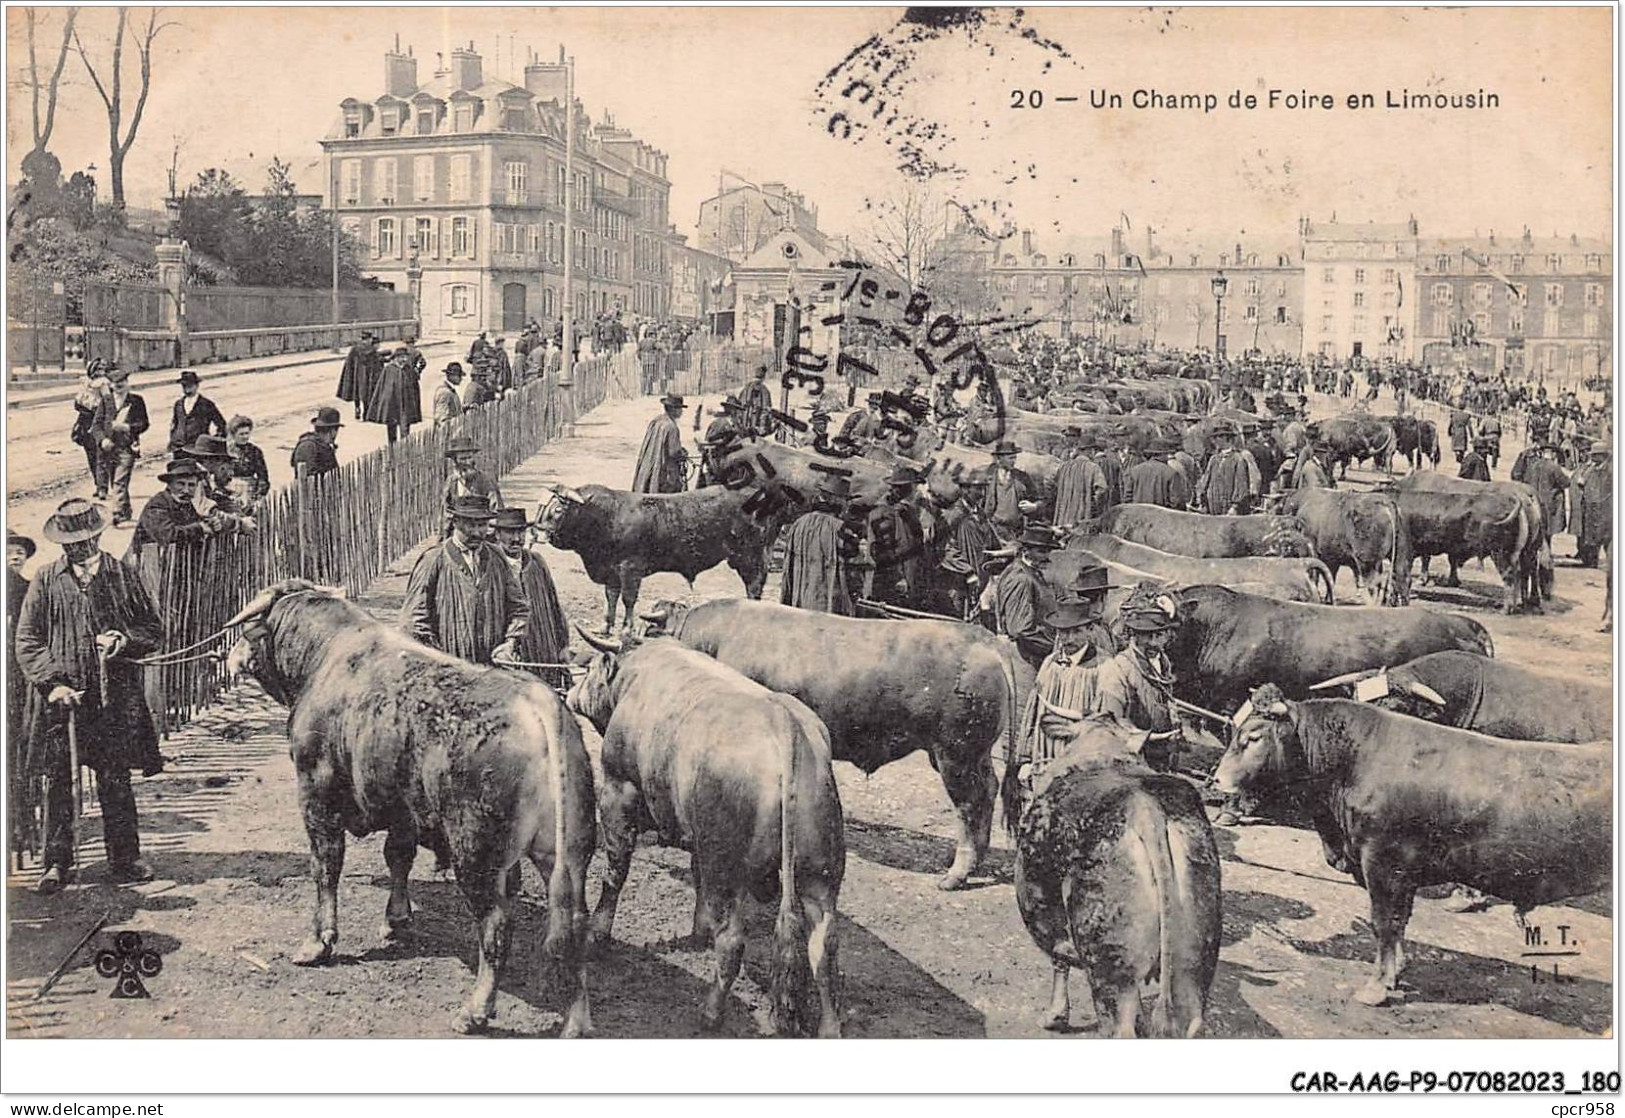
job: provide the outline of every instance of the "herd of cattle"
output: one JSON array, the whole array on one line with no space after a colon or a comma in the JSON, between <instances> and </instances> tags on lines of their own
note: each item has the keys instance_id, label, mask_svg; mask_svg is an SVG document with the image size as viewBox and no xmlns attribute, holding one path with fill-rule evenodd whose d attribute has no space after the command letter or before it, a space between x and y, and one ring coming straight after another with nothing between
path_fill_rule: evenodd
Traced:
<instances>
[{"instance_id":1,"label":"herd of cattle","mask_svg":"<svg viewBox=\"0 0 1625 1118\"><path fill-rule=\"evenodd\" d=\"M229 669L252 673L291 712L288 729L317 886L312 931L295 960L321 963L334 953L344 837L384 830L391 885L383 932L393 936L412 919L406 881L419 844L448 859L476 919L480 972L455 1024L465 1032L490 1021L523 859L532 860L548 890L545 952L568 999L563 1036L589 1033L588 960L593 940L607 940L639 832L692 852L696 934L713 940L718 968L700 1014L717 1024L743 956L746 894L776 904L770 1020L777 1031L840 1035L836 910L845 866L842 810L830 764L843 759L867 773L923 749L955 810L959 840L939 887L961 888L988 851L997 793L996 748L1016 734L1035 676L1009 642L971 623L841 617L759 602L774 536L816 485L815 452L755 439L730 453L748 458L750 483L667 495L557 486L538 520L553 546L576 552L606 596L605 636L577 628L598 653L565 699L523 673L471 665L420 645L326 589L296 580L270 586L242 609ZM1223 792L1291 791L1320 834L1328 862L1367 888L1379 945L1375 972L1358 999L1380 1005L1396 990L1403 933L1418 887L1454 881L1528 907L1602 889L1612 872L1611 695L1606 687L1553 679L1495 660L1490 634L1473 618L1408 604L1412 559L1490 557L1507 582L1508 609L1551 593L1551 562L1531 490L1514 483L1459 482L1421 469L1378 491L1310 490L1291 494L1277 513L1223 517L1128 504L1058 553L1047 575L1059 585L1089 556L1134 583L1161 582L1178 601L1178 629L1168 649L1178 700L1230 718L1230 742L1212 779ZM1057 963L1056 1013L1065 1014L1065 967L1086 967L1103 1030L1194 1036L1217 959L1221 897L1215 843L1195 784L1139 766L1131 736L1093 729L1091 748L1052 768L1008 817L1017 837L1017 905L1034 939ZM750 595L691 606L665 600L636 615L641 579L664 570L689 578L726 560ZM931 495L950 502L965 474L992 466L977 447L918 440ZM1029 450L1022 464L1042 485L1054 481L1050 417L1014 414L1004 430ZM1343 566L1386 607L1332 605L1334 578ZM850 458L854 494L885 492L885 458ZM1401 448L1391 423L1375 445L1352 418L1349 457ZM601 842L608 859L597 909L586 909L586 866ZM1173 382L1164 402L1183 411L1204 406L1201 382ZM602 735L601 780L596 781L575 713ZM617 603L648 626L612 639ZM1139 998L1152 977L1162 994L1147 1026ZM1140 413L1129 429L1158 431L1156 413Z\"/></svg>"}]
</instances>

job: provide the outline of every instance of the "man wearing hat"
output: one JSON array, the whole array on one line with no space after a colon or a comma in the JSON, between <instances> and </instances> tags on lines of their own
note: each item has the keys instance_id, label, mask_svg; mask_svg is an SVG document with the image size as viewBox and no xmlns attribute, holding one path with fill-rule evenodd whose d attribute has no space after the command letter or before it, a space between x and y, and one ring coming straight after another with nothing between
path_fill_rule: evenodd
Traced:
<instances>
[{"instance_id":1,"label":"man wearing hat","mask_svg":"<svg viewBox=\"0 0 1625 1118\"><path fill-rule=\"evenodd\" d=\"M193 443L200 434L211 433L223 438L226 433L225 419L215 404L199 392L200 378L194 370L183 370L179 377L182 394L174 406L168 444L168 449L172 454Z\"/></svg>"},{"instance_id":2,"label":"man wearing hat","mask_svg":"<svg viewBox=\"0 0 1625 1118\"><path fill-rule=\"evenodd\" d=\"M780 602L794 607L851 616L855 613L848 569L859 553L860 529L847 522L851 470L817 464L813 467L822 473L812 509L799 516L786 531Z\"/></svg>"},{"instance_id":3,"label":"man wearing hat","mask_svg":"<svg viewBox=\"0 0 1625 1118\"><path fill-rule=\"evenodd\" d=\"M884 395L880 392L868 393L865 410L853 410L844 422L839 435L855 444L861 445L864 441L878 438L884 433L883 422Z\"/></svg>"},{"instance_id":4,"label":"man wearing hat","mask_svg":"<svg viewBox=\"0 0 1625 1118\"><path fill-rule=\"evenodd\" d=\"M700 468L695 485L696 489L715 484L718 473L715 461L739 443L743 435L740 422L741 406L739 399L732 394L728 394L718 403L718 413L708 426L701 443Z\"/></svg>"},{"instance_id":5,"label":"man wearing hat","mask_svg":"<svg viewBox=\"0 0 1625 1118\"><path fill-rule=\"evenodd\" d=\"M1332 447L1317 432L1303 448L1299 457L1299 465L1294 469L1292 481L1293 488L1303 489L1310 488L1337 488L1331 461Z\"/></svg>"},{"instance_id":6,"label":"man wearing hat","mask_svg":"<svg viewBox=\"0 0 1625 1118\"><path fill-rule=\"evenodd\" d=\"M493 386L499 396L515 387L513 365L505 345L505 337L495 338L494 346L487 354L487 362L491 370Z\"/></svg>"},{"instance_id":7,"label":"man wearing hat","mask_svg":"<svg viewBox=\"0 0 1625 1118\"><path fill-rule=\"evenodd\" d=\"M487 541L488 527L495 515L487 499L474 495L457 496L451 507L452 530L448 538L424 552L413 569L400 613L400 624L418 641L474 663L490 664L494 655L514 660L517 641L526 634L530 607L505 554Z\"/></svg>"},{"instance_id":8,"label":"man wearing hat","mask_svg":"<svg viewBox=\"0 0 1625 1118\"><path fill-rule=\"evenodd\" d=\"M1240 429L1229 423L1220 423L1212 433L1218 448L1210 459L1197 487L1198 498L1207 512L1214 514L1246 514L1251 512L1253 495L1256 490L1254 475L1256 469L1238 448Z\"/></svg>"},{"instance_id":9,"label":"man wearing hat","mask_svg":"<svg viewBox=\"0 0 1625 1118\"><path fill-rule=\"evenodd\" d=\"M26 772L46 776L45 872L37 888L54 893L74 874L73 793L68 727L72 717L79 760L96 774L110 874L114 882L148 881L153 873L141 863L136 807L129 779L132 767L154 776L163 765L137 659L158 651L164 637L161 623L137 572L98 547L105 526L100 511L91 502L75 499L63 503L44 525L44 535L65 553L40 571L24 599L16 629L16 661L34 693Z\"/></svg>"},{"instance_id":10,"label":"man wearing hat","mask_svg":"<svg viewBox=\"0 0 1625 1118\"><path fill-rule=\"evenodd\" d=\"M1253 460L1258 472L1259 495L1270 491L1282 462L1283 457L1270 432L1276 422L1274 416L1263 416L1259 423L1249 423L1244 426L1246 441L1242 451Z\"/></svg>"},{"instance_id":11,"label":"man wearing hat","mask_svg":"<svg viewBox=\"0 0 1625 1118\"><path fill-rule=\"evenodd\" d=\"M505 503L496 480L478 468L476 464L480 448L470 437L459 435L448 440L444 454L453 467L444 489L445 522L441 537L444 541L453 533L453 506L460 498L471 497L482 499L492 513L504 507Z\"/></svg>"},{"instance_id":12,"label":"man wearing hat","mask_svg":"<svg viewBox=\"0 0 1625 1118\"><path fill-rule=\"evenodd\" d=\"M684 448L678 420L686 407L683 397L669 393L661 399L662 413L649 422L639 451L631 491L642 493L671 493L685 491L684 470L689 456Z\"/></svg>"},{"instance_id":13,"label":"man wearing hat","mask_svg":"<svg viewBox=\"0 0 1625 1118\"><path fill-rule=\"evenodd\" d=\"M469 379L463 390L462 403L465 411L480 407L497 398L497 393L492 383L492 366L484 356L471 362L469 373Z\"/></svg>"},{"instance_id":14,"label":"man wearing hat","mask_svg":"<svg viewBox=\"0 0 1625 1118\"><path fill-rule=\"evenodd\" d=\"M1072 441L1071 452L1057 471L1054 521L1058 526L1070 530L1093 531L1107 507L1106 502L1108 487L1105 472L1091 454L1101 447L1097 436L1083 433L1078 427L1067 427L1064 432Z\"/></svg>"},{"instance_id":15,"label":"man wearing hat","mask_svg":"<svg viewBox=\"0 0 1625 1118\"><path fill-rule=\"evenodd\" d=\"M1549 546L1552 535L1565 531L1568 525L1567 506L1567 494L1572 482L1558 462L1559 448L1549 437L1546 442L1538 447L1535 455L1526 462L1522 476L1513 476L1511 480L1524 482L1533 489L1543 517L1545 538ZM1488 447L1481 453L1488 454Z\"/></svg>"},{"instance_id":16,"label":"man wearing hat","mask_svg":"<svg viewBox=\"0 0 1625 1118\"><path fill-rule=\"evenodd\" d=\"M385 425L388 442L392 443L422 420L420 400L420 369L407 349L402 346L387 356L363 412L363 418L368 422Z\"/></svg>"},{"instance_id":17,"label":"man wearing hat","mask_svg":"<svg viewBox=\"0 0 1625 1118\"><path fill-rule=\"evenodd\" d=\"M1053 638L1043 621L1055 607L1055 597L1044 575L1057 542L1053 532L1045 523L1029 523L1016 540L1018 557L998 578L994 591L994 608L997 631L1014 642L1020 655L1036 670L1053 648Z\"/></svg>"},{"instance_id":18,"label":"man wearing hat","mask_svg":"<svg viewBox=\"0 0 1625 1118\"><path fill-rule=\"evenodd\" d=\"M774 424L772 416L772 395L765 383L768 367L760 364L754 373L751 381L744 389L741 397L737 402L739 406L736 418L741 431L747 435L766 435L772 432Z\"/></svg>"},{"instance_id":19,"label":"man wearing hat","mask_svg":"<svg viewBox=\"0 0 1625 1118\"><path fill-rule=\"evenodd\" d=\"M499 509L490 523L496 546L504 556L528 604L525 633L516 642L517 660L533 663L563 663L570 642L569 629L550 571L541 556L527 546L534 523L526 520L523 510L516 506ZM569 671L557 669L533 669L554 687L568 686Z\"/></svg>"},{"instance_id":20,"label":"man wearing hat","mask_svg":"<svg viewBox=\"0 0 1625 1118\"><path fill-rule=\"evenodd\" d=\"M1191 493L1184 475L1170 464L1170 458L1179 448L1179 444L1171 439L1160 437L1153 440L1149 447L1151 457L1126 471L1124 477L1124 502L1150 504L1170 509L1183 510L1189 506Z\"/></svg>"},{"instance_id":21,"label":"man wearing hat","mask_svg":"<svg viewBox=\"0 0 1625 1118\"><path fill-rule=\"evenodd\" d=\"M149 429L149 418L144 399L129 389L129 372L115 363L107 365L106 372L113 391L92 428L92 436L101 451L101 465L111 487L112 525L118 527L128 521L132 514L129 486L135 463L140 454L140 437Z\"/></svg>"},{"instance_id":22,"label":"man wearing hat","mask_svg":"<svg viewBox=\"0 0 1625 1118\"><path fill-rule=\"evenodd\" d=\"M865 527L874 566L865 597L910 608L921 608L927 596L930 565L926 553L927 541L919 513L912 500L922 479L918 471L900 463L888 478L888 492L883 502L869 512Z\"/></svg>"},{"instance_id":23,"label":"man wearing hat","mask_svg":"<svg viewBox=\"0 0 1625 1118\"><path fill-rule=\"evenodd\" d=\"M1054 634L1054 649L1039 667L1030 699L1023 715L1021 732L1015 736L1017 750L1006 762L1018 769L1031 764L1028 780L1067 749L1077 737L1079 725L1097 703L1099 666L1115 653L1109 649L1104 652L1095 641L1102 628L1086 602L1074 601L1060 603L1044 617L1044 623Z\"/></svg>"},{"instance_id":24,"label":"man wearing hat","mask_svg":"<svg viewBox=\"0 0 1625 1118\"><path fill-rule=\"evenodd\" d=\"M370 398L381 368L382 360L377 350L374 336L371 332L363 331L359 339L351 348L345 359L335 396L342 400L354 404L355 419L361 420L366 401Z\"/></svg>"},{"instance_id":25,"label":"man wearing hat","mask_svg":"<svg viewBox=\"0 0 1625 1118\"><path fill-rule=\"evenodd\" d=\"M158 477L166 488L149 499L140 516L125 559L134 564L147 544L168 544L201 543L221 529L199 512L196 501L197 489L207 481L207 473L198 462L190 458L175 458Z\"/></svg>"},{"instance_id":26,"label":"man wearing hat","mask_svg":"<svg viewBox=\"0 0 1625 1118\"><path fill-rule=\"evenodd\" d=\"M1109 509L1122 502L1122 461L1120 449L1126 436L1126 429L1119 424L1113 423L1106 430L1093 457L1106 479L1105 509Z\"/></svg>"},{"instance_id":27,"label":"man wearing hat","mask_svg":"<svg viewBox=\"0 0 1625 1118\"><path fill-rule=\"evenodd\" d=\"M1172 704L1173 671L1166 650L1180 629L1180 606L1178 598L1155 584L1146 582L1125 602L1119 612L1119 621L1128 636L1128 646L1101 664L1092 695L1085 708L1088 713L1112 719L1156 736L1171 736L1175 728ZM1172 750L1163 746L1145 758L1152 767L1165 770L1172 767Z\"/></svg>"},{"instance_id":28,"label":"man wearing hat","mask_svg":"<svg viewBox=\"0 0 1625 1118\"><path fill-rule=\"evenodd\" d=\"M232 476L233 464L227 440L210 435L201 435L191 444L175 452L177 459L190 459L198 463L205 475L195 489L193 503L200 515L206 518L216 513L241 519L239 507L229 488Z\"/></svg>"},{"instance_id":29,"label":"man wearing hat","mask_svg":"<svg viewBox=\"0 0 1625 1118\"><path fill-rule=\"evenodd\" d=\"M1600 551L1606 547L1612 559L1612 522L1613 518L1611 445L1605 440L1599 439L1589 445L1588 459L1575 473L1572 483L1575 489L1573 530L1576 540L1576 557L1582 566L1594 568L1598 565Z\"/></svg>"},{"instance_id":30,"label":"man wearing hat","mask_svg":"<svg viewBox=\"0 0 1625 1118\"><path fill-rule=\"evenodd\" d=\"M1489 482L1491 478L1490 471L1484 456L1490 445L1490 441L1481 436L1474 438L1472 447L1460 460L1459 478ZM1526 468L1527 470L1527 459L1523 459Z\"/></svg>"},{"instance_id":31,"label":"man wearing hat","mask_svg":"<svg viewBox=\"0 0 1625 1118\"><path fill-rule=\"evenodd\" d=\"M459 418L464 411L459 388L464 378L463 366L459 362L453 361L444 366L444 381L437 387L432 402L433 425L437 428L451 423Z\"/></svg>"},{"instance_id":32,"label":"man wearing hat","mask_svg":"<svg viewBox=\"0 0 1625 1118\"><path fill-rule=\"evenodd\" d=\"M1019 449L1014 442L1006 440L997 443L993 451L994 464L988 478L988 491L984 511L1004 539L1012 538L1019 532L1025 519L1039 511L1041 499L1039 488L1028 475L1017 467Z\"/></svg>"},{"instance_id":33,"label":"man wearing hat","mask_svg":"<svg viewBox=\"0 0 1625 1118\"><path fill-rule=\"evenodd\" d=\"M1057 605L1078 605L1086 612L1085 630L1093 651L1083 662L1088 667L1109 658L1120 650L1120 642L1104 618L1107 593L1115 586L1109 580L1109 572L1106 566L1087 555L1073 579L1056 592Z\"/></svg>"},{"instance_id":34,"label":"man wearing hat","mask_svg":"<svg viewBox=\"0 0 1625 1118\"><path fill-rule=\"evenodd\" d=\"M976 620L986 568L986 553L999 547L999 539L985 513L987 481L982 474L967 474L959 483L960 497L946 513L947 533L940 568L946 574L947 592L956 615L968 621Z\"/></svg>"},{"instance_id":35,"label":"man wearing hat","mask_svg":"<svg viewBox=\"0 0 1625 1118\"><path fill-rule=\"evenodd\" d=\"M343 426L336 408L320 407L311 422L312 430L301 434L290 457L290 462L300 480L310 477L319 477L338 468L336 445L339 428Z\"/></svg>"},{"instance_id":36,"label":"man wearing hat","mask_svg":"<svg viewBox=\"0 0 1625 1118\"><path fill-rule=\"evenodd\" d=\"M105 372L106 364L101 358L91 358L87 364L83 380L74 401L76 420L70 432L70 439L84 450L97 501L105 500L108 486L107 465L104 461L97 440L93 435L112 395L112 384Z\"/></svg>"}]
</instances>

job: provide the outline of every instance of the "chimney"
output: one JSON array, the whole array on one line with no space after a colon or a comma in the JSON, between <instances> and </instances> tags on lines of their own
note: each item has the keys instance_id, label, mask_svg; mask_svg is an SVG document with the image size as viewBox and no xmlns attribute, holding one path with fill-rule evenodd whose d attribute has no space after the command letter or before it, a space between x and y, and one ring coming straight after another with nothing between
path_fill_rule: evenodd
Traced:
<instances>
[{"instance_id":1,"label":"chimney","mask_svg":"<svg viewBox=\"0 0 1625 1118\"><path fill-rule=\"evenodd\" d=\"M405 54L401 53L399 38L397 34L394 49L385 55L385 92L391 95L405 98L418 89L416 62L409 49Z\"/></svg>"},{"instance_id":2,"label":"chimney","mask_svg":"<svg viewBox=\"0 0 1625 1118\"><path fill-rule=\"evenodd\" d=\"M1409 235L1414 237L1419 235L1419 228L1418 223L1413 214L1409 219L1408 224Z\"/></svg>"},{"instance_id":3,"label":"chimney","mask_svg":"<svg viewBox=\"0 0 1625 1118\"><path fill-rule=\"evenodd\" d=\"M472 41L468 46L454 48L450 56L450 66L455 88L461 90L473 90L483 84L481 56L474 51Z\"/></svg>"},{"instance_id":4,"label":"chimney","mask_svg":"<svg viewBox=\"0 0 1625 1118\"><path fill-rule=\"evenodd\" d=\"M1235 248L1235 253L1234 260L1236 265L1239 266L1243 263L1244 258L1242 252L1242 246L1240 242L1237 242Z\"/></svg>"},{"instance_id":5,"label":"chimney","mask_svg":"<svg viewBox=\"0 0 1625 1118\"><path fill-rule=\"evenodd\" d=\"M1119 226L1113 226L1111 233L1111 260L1114 265L1118 263L1124 255L1125 249L1123 239L1123 231Z\"/></svg>"},{"instance_id":6,"label":"chimney","mask_svg":"<svg viewBox=\"0 0 1625 1118\"><path fill-rule=\"evenodd\" d=\"M762 185L762 193L776 197L781 197L785 196L786 190L786 185L781 182L764 182Z\"/></svg>"},{"instance_id":7,"label":"chimney","mask_svg":"<svg viewBox=\"0 0 1625 1118\"><path fill-rule=\"evenodd\" d=\"M1525 226L1523 230L1522 239L1526 248L1532 247L1532 235L1528 226Z\"/></svg>"},{"instance_id":8,"label":"chimney","mask_svg":"<svg viewBox=\"0 0 1625 1118\"><path fill-rule=\"evenodd\" d=\"M524 68L524 84L527 91L540 101L550 101L562 105L566 97L567 81L567 66L563 64L550 64L535 59Z\"/></svg>"},{"instance_id":9,"label":"chimney","mask_svg":"<svg viewBox=\"0 0 1625 1118\"><path fill-rule=\"evenodd\" d=\"M1032 234L1030 230L1024 230L1022 233L1022 256L1029 257L1033 254L1032 239Z\"/></svg>"}]
</instances>

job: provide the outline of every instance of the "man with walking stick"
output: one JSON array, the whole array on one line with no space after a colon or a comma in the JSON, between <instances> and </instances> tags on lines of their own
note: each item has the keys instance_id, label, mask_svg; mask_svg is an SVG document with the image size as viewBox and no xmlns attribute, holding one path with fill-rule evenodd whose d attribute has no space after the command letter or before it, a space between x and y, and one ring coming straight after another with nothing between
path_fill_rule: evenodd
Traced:
<instances>
[{"instance_id":1,"label":"man with walking stick","mask_svg":"<svg viewBox=\"0 0 1625 1118\"><path fill-rule=\"evenodd\" d=\"M16 662L38 698L31 713L27 772L46 777L44 874L37 887L41 893L54 893L75 876L77 853L75 784L77 764L87 765L96 776L111 880L122 883L145 881L153 875L141 862L136 807L129 774L134 767L152 776L164 767L137 660L158 650L164 636L153 605L136 572L98 547L105 526L100 510L90 502L75 498L63 503L45 524L42 534L62 547L65 555L41 569L25 596L16 631Z\"/></svg>"}]
</instances>

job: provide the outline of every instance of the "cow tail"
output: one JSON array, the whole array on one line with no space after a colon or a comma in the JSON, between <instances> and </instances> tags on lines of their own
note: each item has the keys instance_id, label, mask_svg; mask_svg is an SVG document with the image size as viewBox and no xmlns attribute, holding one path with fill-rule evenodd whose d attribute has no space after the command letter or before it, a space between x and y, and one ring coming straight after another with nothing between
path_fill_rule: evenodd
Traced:
<instances>
[{"instance_id":1,"label":"cow tail","mask_svg":"<svg viewBox=\"0 0 1625 1118\"><path fill-rule=\"evenodd\" d=\"M1408 604L1410 599L1410 580L1413 557L1407 522L1395 499L1390 498L1384 503L1392 519L1389 560L1390 564L1388 604L1402 606Z\"/></svg>"},{"instance_id":2,"label":"cow tail","mask_svg":"<svg viewBox=\"0 0 1625 1118\"><path fill-rule=\"evenodd\" d=\"M775 1029L788 1033L796 1022L807 975L806 931L801 916L796 880L796 863L794 841L795 810L793 761L798 738L803 729L798 719L787 713L785 730L781 735L781 760L780 787L781 833L780 897L770 978L771 1015Z\"/></svg>"},{"instance_id":3,"label":"cow tail","mask_svg":"<svg viewBox=\"0 0 1625 1118\"><path fill-rule=\"evenodd\" d=\"M568 810L564 790L564 736L561 718L543 720L550 730L548 749L548 775L554 815L552 867L548 884L547 929L543 947L544 956L553 960L562 968L574 965L576 952L581 948L575 941L579 914L575 911L565 818Z\"/></svg>"},{"instance_id":4,"label":"cow tail","mask_svg":"<svg viewBox=\"0 0 1625 1118\"><path fill-rule=\"evenodd\" d=\"M1021 795L1018 756L1022 729L1020 717L1018 688L1012 664L1015 649L1012 645L1009 649L999 649L999 657L1005 685L1005 742L1004 771L999 790L1003 822L1008 833L1014 837L1021 816Z\"/></svg>"},{"instance_id":5,"label":"cow tail","mask_svg":"<svg viewBox=\"0 0 1625 1118\"><path fill-rule=\"evenodd\" d=\"M1159 999L1152 1021L1153 1036L1176 1037L1174 974L1180 962L1172 956L1170 929L1180 919L1175 904L1177 888L1168 838L1166 820L1160 810L1154 810L1146 798L1137 805L1134 830L1147 855L1157 895Z\"/></svg>"}]
</instances>

